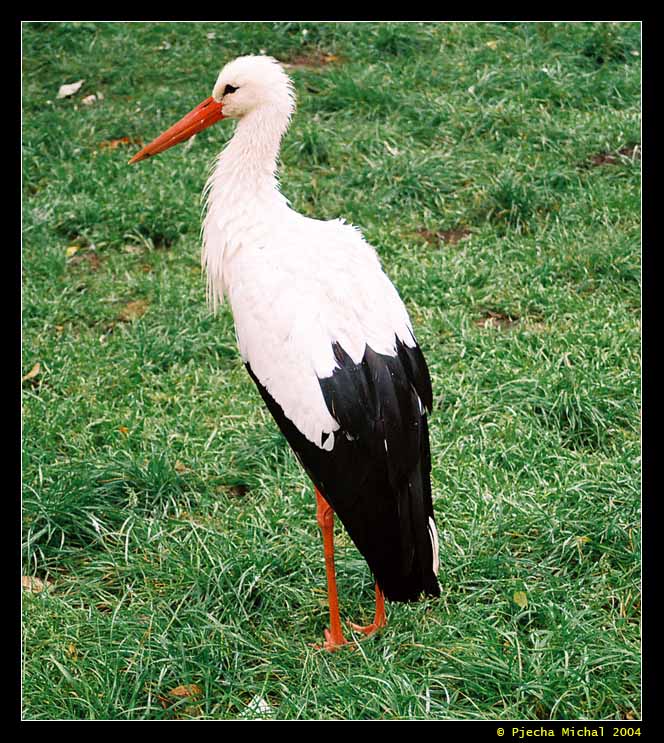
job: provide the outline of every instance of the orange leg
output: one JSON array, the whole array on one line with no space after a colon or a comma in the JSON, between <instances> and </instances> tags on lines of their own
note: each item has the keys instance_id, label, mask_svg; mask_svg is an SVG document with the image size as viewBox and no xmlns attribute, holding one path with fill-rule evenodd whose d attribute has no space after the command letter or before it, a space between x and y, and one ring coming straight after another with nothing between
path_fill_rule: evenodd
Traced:
<instances>
[{"instance_id":1,"label":"orange leg","mask_svg":"<svg viewBox=\"0 0 664 743\"><path fill-rule=\"evenodd\" d=\"M325 640L323 647L331 652L349 642L344 638L340 618L337 589L336 584L334 558L334 539L333 535L334 525L334 512L316 488L317 514L317 520L323 535L330 617L330 629L325 629Z\"/></svg>"},{"instance_id":2,"label":"orange leg","mask_svg":"<svg viewBox=\"0 0 664 743\"><path fill-rule=\"evenodd\" d=\"M350 627L354 630L369 636L379 628L383 627L387 624L383 594L377 583L376 584L375 588L376 600L375 615L373 623L368 625L363 626L349 622Z\"/></svg>"},{"instance_id":3,"label":"orange leg","mask_svg":"<svg viewBox=\"0 0 664 743\"><path fill-rule=\"evenodd\" d=\"M325 630L325 640L323 647L329 651L333 651L348 643L343 634L340 615L335 573L334 552L334 512L316 487L317 519L323 535L330 617L330 628ZM376 599L375 614L373 623L363 626L348 622L351 628L368 636L387 624L383 593L376 582L375 591Z\"/></svg>"}]
</instances>

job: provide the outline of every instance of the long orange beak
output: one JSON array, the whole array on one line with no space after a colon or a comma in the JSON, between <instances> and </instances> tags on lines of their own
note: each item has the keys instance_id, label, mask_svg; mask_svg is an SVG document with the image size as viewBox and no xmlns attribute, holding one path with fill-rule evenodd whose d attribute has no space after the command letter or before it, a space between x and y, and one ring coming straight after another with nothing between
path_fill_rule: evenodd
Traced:
<instances>
[{"instance_id":1,"label":"long orange beak","mask_svg":"<svg viewBox=\"0 0 664 743\"><path fill-rule=\"evenodd\" d=\"M224 118L222 111L222 104L209 97L197 106L179 121L133 156L128 164L135 163L164 151L177 144L186 140Z\"/></svg>"}]
</instances>

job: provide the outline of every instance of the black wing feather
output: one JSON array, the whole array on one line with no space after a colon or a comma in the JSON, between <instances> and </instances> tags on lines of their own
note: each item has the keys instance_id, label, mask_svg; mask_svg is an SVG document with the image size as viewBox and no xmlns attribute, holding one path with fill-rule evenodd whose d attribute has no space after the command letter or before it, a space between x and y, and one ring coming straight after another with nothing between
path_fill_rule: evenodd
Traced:
<instances>
[{"instance_id":1,"label":"black wing feather","mask_svg":"<svg viewBox=\"0 0 664 743\"><path fill-rule=\"evenodd\" d=\"M426 413L432 406L431 382L425 360L418 346L408 347L396 338L396 355L379 354L367 346L362 362L355 364L338 342L332 348L339 366L330 377L318 380L328 409L340 426L331 451L324 450L307 440L289 419L247 365L248 370L273 416L314 483L341 520L358 549L364 556L387 598L399 601L416 600L422 592L438 597L440 590L433 568L433 550L428 520L433 517L430 477L431 464Z\"/></svg>"}]
</instances>

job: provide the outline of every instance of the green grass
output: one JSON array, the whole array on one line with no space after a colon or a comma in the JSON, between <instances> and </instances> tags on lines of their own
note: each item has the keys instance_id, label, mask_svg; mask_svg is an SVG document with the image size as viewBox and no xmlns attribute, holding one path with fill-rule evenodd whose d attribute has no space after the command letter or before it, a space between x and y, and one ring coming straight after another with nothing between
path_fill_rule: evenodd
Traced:
<instances>
[{"instance_id":1,"label":"green grass","mask_svg":"<svg viewBox=\"0 0 664 743\"><path fill-rule=\"evenodd\" d=\"M23 382L24 575L40 578L47 590L23 593L23 715L29 719L229 719L252 715L248 705L258 695L270 704L273 717L307 719L634 719L640 713L640 26L626 23L371 24L261 23L68 23L25 23L23 33L23 374L39 362L40 373ZM297 210L323 218L343 217L363 229L404 298L430 365L436 402L431 427L435 506L441 539L441 600L388 607L389 627L351 650L330 654L314 649L327 622L324 567L311 487L263 406L237 354L230 310L210 316L199 266L200 196L210 161L233 131L227 121L144 165L126 167L138 145L101 146L124 137L149 141L209 94L220 67L233 56L263 51L291 64L300 104L282 151L281 186ZM345 536L341 535L338 567L343 615L367 622L372 612L372 584L366 565ZM83 79L83 89L72 98L56 99L59 85ZM196 695L180 698L169 693L181 685L196 685ZM85 107L82 97L99 91L104 99Z\"/></svg>"}]
</instances>

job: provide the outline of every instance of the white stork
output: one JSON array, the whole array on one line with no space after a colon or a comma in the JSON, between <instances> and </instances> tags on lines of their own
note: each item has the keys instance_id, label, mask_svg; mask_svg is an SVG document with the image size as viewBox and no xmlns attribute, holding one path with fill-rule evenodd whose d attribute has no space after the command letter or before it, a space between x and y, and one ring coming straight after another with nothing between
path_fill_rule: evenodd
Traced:
<instances>
[{"instance_id":1,"label":"white stork","mask_svg":"<svg viewBox=\"0 0 664 743\"><path fill-rule=\"evenodd\" d=\"M280 191L276 175L280 143L295 107L293 83L276 60L266 56L243 56L223 67L210 97L130 159L133 164L185 140L223 118L238 119L234 135L218 157L207 185L207 207L203 231L202 263L207 273L208 297L215 310L226 295L232 309L241 357L267 406L315 486L318 522L323 534L330 616L323 646L331 651L346 643L340 619L334 567L333 526L335 512L369 565L376 582L376 610L372 625L351 627L368 635L386 623L384 600L414 601L424 594L438 596L438 540L432 504L427 413L432 411L432 391L429 373L403 302L382 269L376 253L358 229L338 219L323 222L294 212Z\"/></svg>"}]
</instances>

